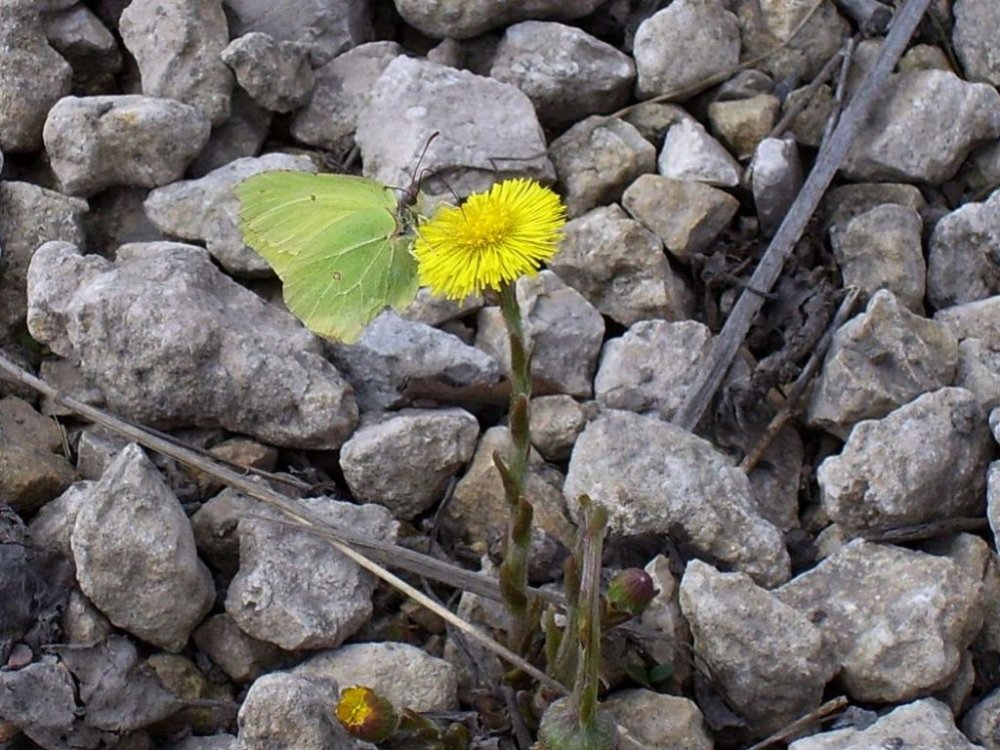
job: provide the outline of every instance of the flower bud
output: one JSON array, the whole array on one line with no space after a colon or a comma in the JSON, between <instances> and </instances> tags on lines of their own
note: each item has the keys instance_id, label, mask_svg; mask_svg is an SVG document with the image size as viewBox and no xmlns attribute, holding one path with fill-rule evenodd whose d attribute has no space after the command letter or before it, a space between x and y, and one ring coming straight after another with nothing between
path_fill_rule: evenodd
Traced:
<instances>
[{"instance_id":1,"label":"flower bud","mask_svg":"<svg viewBox=\"0 0 1000 750\"><path fill-rule=\"evenodd\" d=\"M652 579L644 570L637 568L629 568L620 571L615 575L608 586L607 595L607 600L612 610L634 616L638 615L644 610L657 593Z\"/></svg>"},{"instance_id":2,"label":"flower bud","mask_svg":"<svg viewBox=\"0 0 1000 750\"><path fill-rule=\"evenodd\" d=\"M370 688L362 686L354 686L342 690L336 709L336 717L351 735L368 742L377 743L388 739L395 731L398 725L398 716L392 704L385 698Z\"/></svg>"}]
</instances>

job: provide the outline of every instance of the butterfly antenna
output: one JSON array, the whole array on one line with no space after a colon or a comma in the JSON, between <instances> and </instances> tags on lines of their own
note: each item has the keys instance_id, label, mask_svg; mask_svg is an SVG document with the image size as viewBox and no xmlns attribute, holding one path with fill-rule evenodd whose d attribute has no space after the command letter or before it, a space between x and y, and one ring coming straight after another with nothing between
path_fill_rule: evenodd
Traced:
<instances>
[{"instance_id":1,"label":"butterfly antenna","mask_svg":"<svg viewBox=\"0 0 1000 750\"><path fill-rule=\"evenodd\" d=\"M421 165L432 142L440 135L440 131L434 131L428 138L424 145L414 171L410 186L406 191L404 199L405 203L409 204L413 203L426 174L430 174L431 170L427 169L421 169Z\"/></svg>"}]
</instances>

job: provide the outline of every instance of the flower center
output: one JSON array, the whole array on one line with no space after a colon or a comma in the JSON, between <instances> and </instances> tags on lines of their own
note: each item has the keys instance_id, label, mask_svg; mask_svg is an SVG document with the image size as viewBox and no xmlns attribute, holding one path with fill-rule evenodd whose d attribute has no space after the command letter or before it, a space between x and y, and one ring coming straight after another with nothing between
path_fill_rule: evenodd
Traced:
<instances>
[{"instance_id":1,"label":"flower center","mask_svg":"<svg viewBox=\"0 0 1000 750\"><path fill-rule=\"evenodd\" d=\"M507 239L510 235L512 224L509 212L495 209L481 213L466 224L467 242L470 248L476 251L484 251L495 247Z\"/></svg>"}]
</instances>

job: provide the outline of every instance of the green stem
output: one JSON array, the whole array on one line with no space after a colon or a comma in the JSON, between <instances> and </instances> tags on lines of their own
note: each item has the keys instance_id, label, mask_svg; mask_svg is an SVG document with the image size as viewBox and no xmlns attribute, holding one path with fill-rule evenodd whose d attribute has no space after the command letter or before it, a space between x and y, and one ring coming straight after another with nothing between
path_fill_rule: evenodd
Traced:
<instances>
[{"instance_id":1,"label":"green stem","mask_svg":"<svg viewBox=\"0 0 1000 750\"><path fill-rule=\"evenodd\" d=\"M508 648L523 655L530 646L530 636L534 629L533 607L527 593L528 583L527 577L531 540L533 509L527 498L527 483L530 449L529 407L531 392L530 356L515 292L515 284L503 285L500 291L500 308L509 333L511 367L510 384L509 428L512 442L512 452L506 466L495 458L504 480L505 493L509 509L509 518L504 557L500 571L501 590L511 621L508 637Z\"/></svg>"},{"instance_id":2,"label":"green stem","mask_svg":"<svg viewBox=\"0 0 1000 750\"><path fill-rule=\"evenodd\" d=\"M590 728L596 726L598 703L601 627L600 577L604 535L607 522L607 513L603 506L591 504L588 499L581 504L584 511L585 539L578 604L579 612L578 634L580 647L580 656L572 698L579 706L580 727Z\"/></svg>"}]
</instances>

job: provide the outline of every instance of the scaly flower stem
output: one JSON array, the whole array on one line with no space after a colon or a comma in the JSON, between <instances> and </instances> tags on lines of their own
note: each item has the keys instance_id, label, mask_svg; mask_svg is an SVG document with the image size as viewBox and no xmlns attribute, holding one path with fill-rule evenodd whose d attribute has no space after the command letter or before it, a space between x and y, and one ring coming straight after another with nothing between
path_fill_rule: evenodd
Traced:
<instances>
[{"instance_id":1,"label":"scaly flower stem","mask_svg":"<svg viewBox=\"0 0 1000 750\"><path fill-rule=\"evenodd\" d=\"M508 648L523 655L530 646L531 635L534 631L533 610L527 592L527 578L533 509L527 498L527 483L530 449L529 404L531 391L530 353L525 338L520 311L516 297L514 283L505 283L500 290L500 308L509 333L511 368L511 389L509 413L509 427L513 448L506 465L495 456L495 460L503 478L509 510L509 518L504 557L500 570L500 587L511 622L508 634Z\"/></svg>"},{"instance_id":2,"label":"scaly flower stem","mask_svg":"<svg viewBox=\"0 0 1000 750\"><path fill-rule=\"evenodd\" d=\"M585 507L585 539L578 606L579 612L578 635L581 652L572 700L578 702L581 727L594 727L597 723L601 630L600 576L604 535L607 523L607 512L603 506L588 503Z\"/></svg>"}]
</instances>

